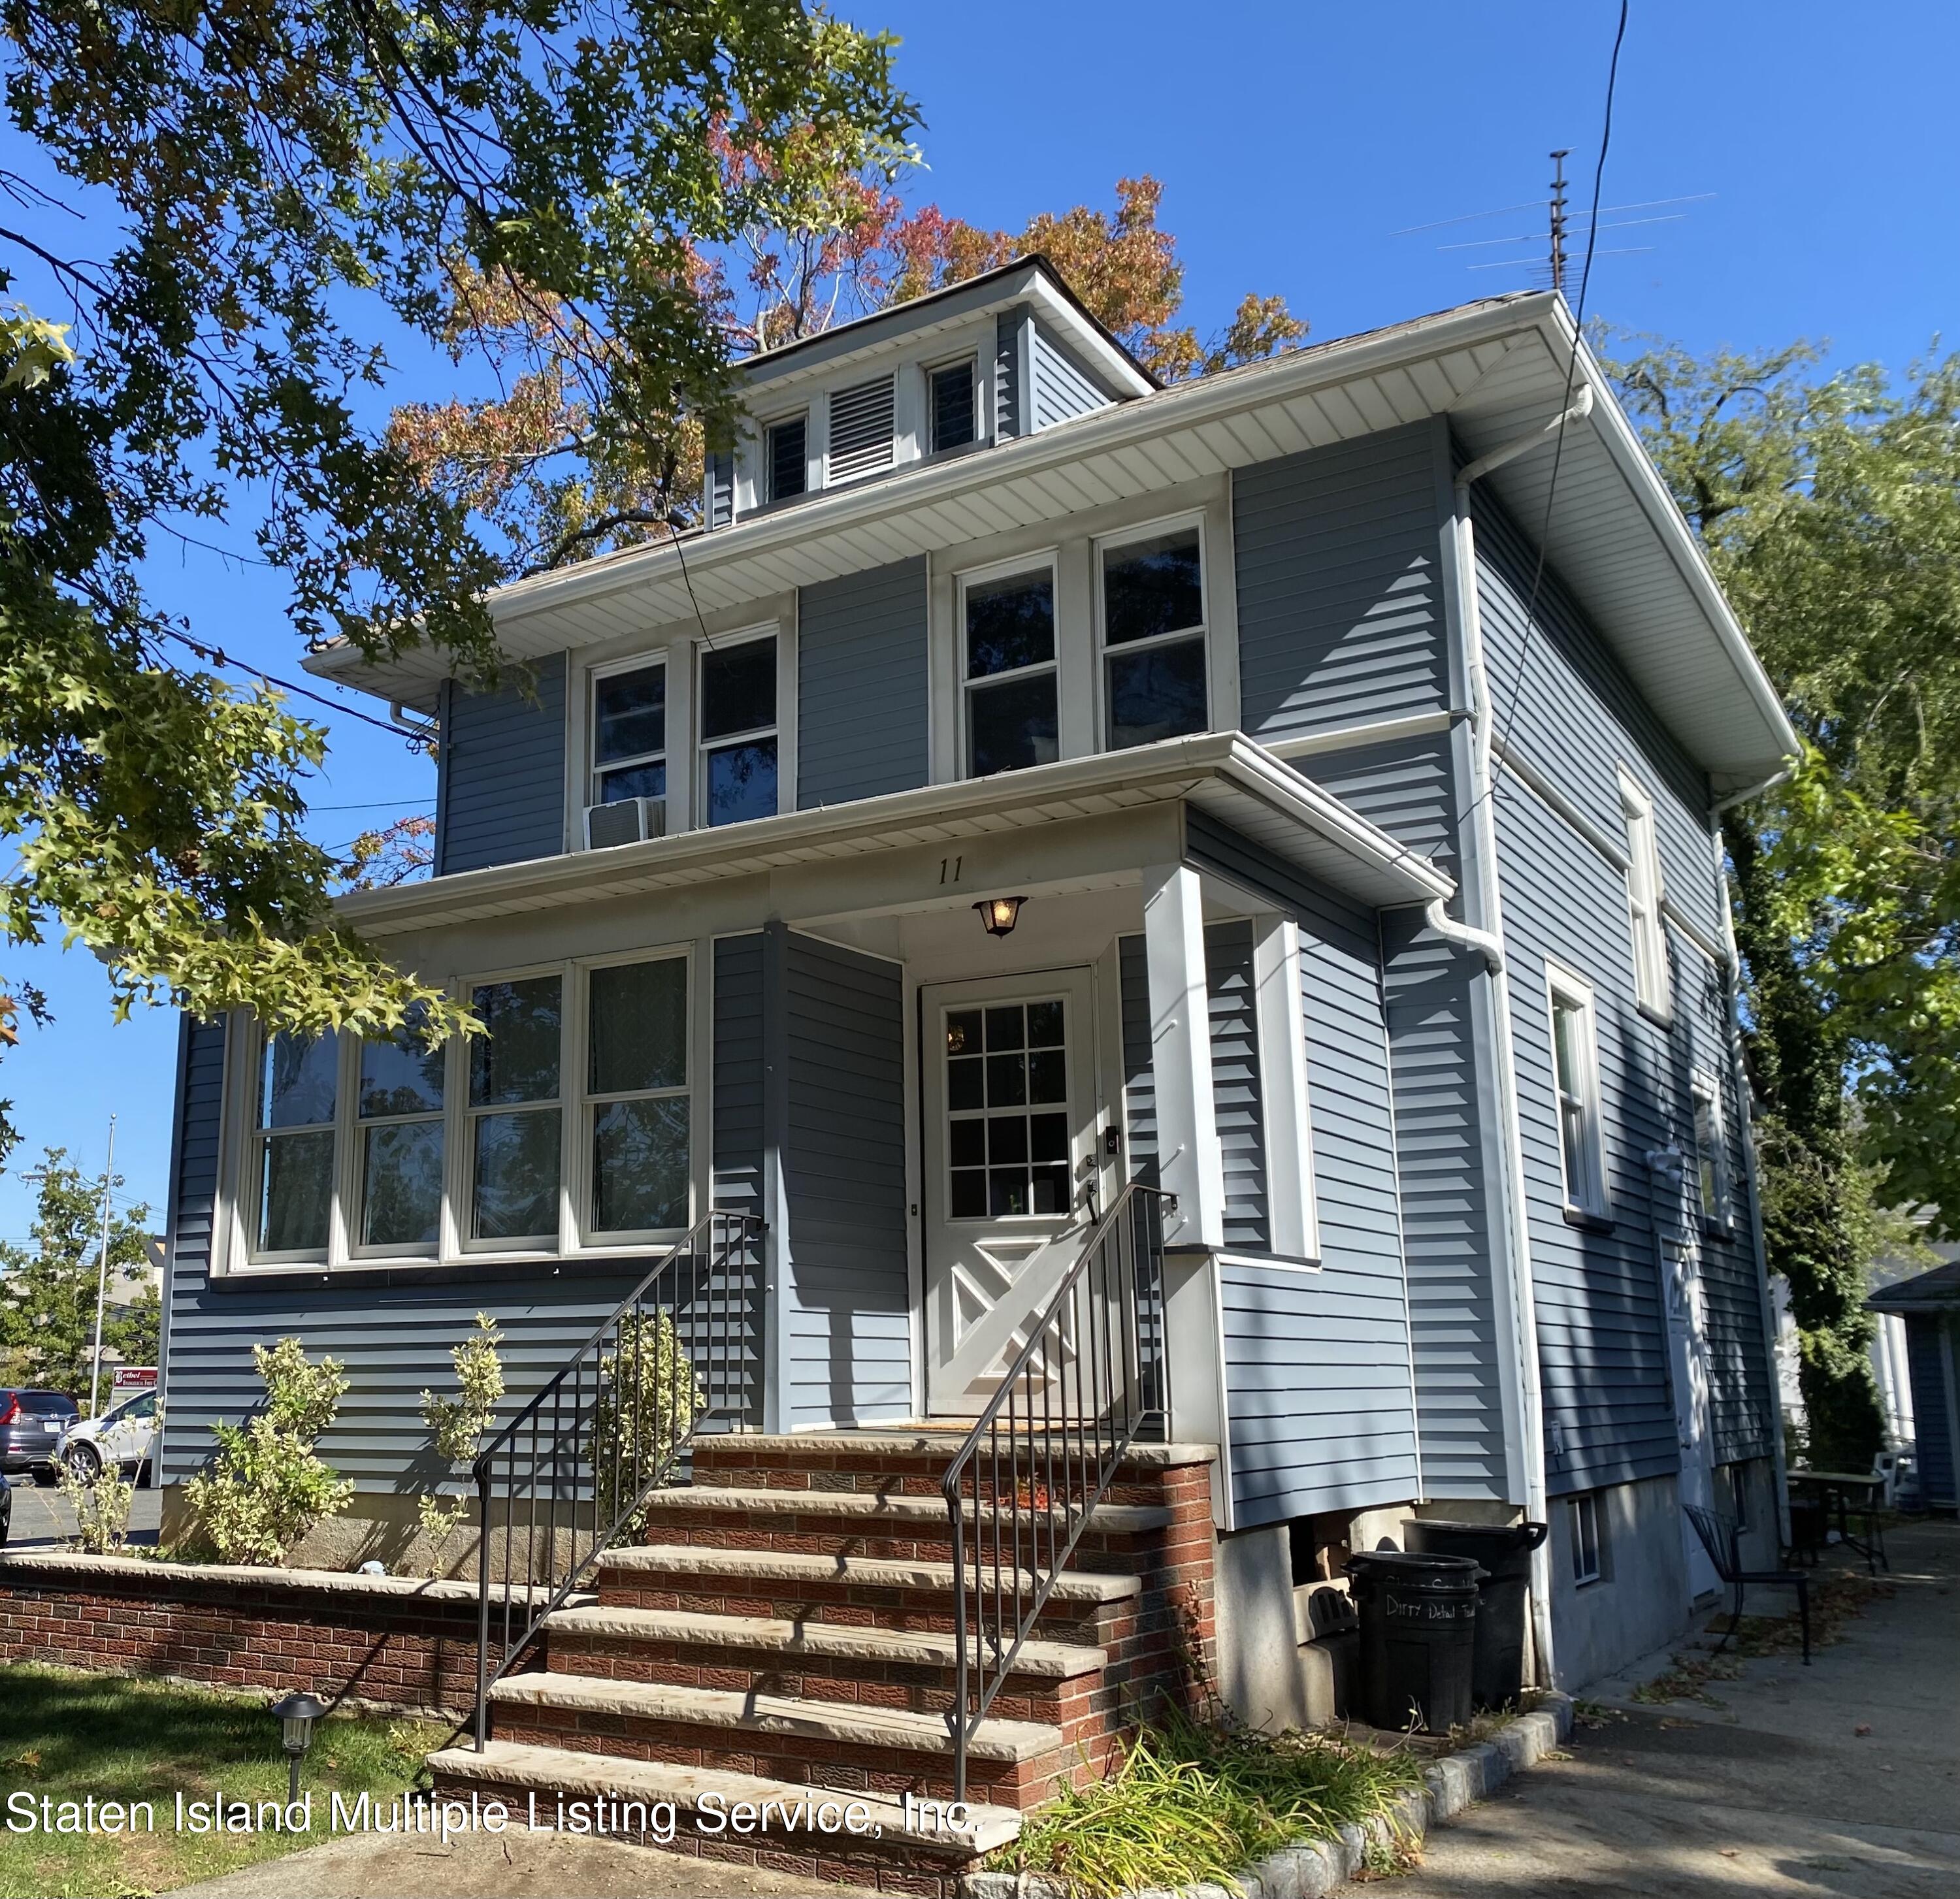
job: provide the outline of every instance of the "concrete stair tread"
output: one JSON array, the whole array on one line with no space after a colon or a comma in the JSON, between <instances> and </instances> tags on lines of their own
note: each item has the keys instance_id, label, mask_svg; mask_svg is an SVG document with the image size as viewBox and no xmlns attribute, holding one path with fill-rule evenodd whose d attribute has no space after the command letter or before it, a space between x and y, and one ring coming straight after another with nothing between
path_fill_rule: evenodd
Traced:
<instances>
[{"instance_id":1,"label":"concrete stair tread","mask_svg":"<svg viewBox=\"0 0 1960 1899\"><path fill-rule=\"evenodd\" d=\"M492 1701L500 1709L549 1708L584 1713L670 1722L748 1732L795 1735L833 1742L842 1747L879 1747L950 1755L952 1750L946 1716L929 1713L740 1691L618 1681L546 1671L508 1676L492 1689ZM975 1758L1010 1764L1039 1759L1064 1746L1061 1729L1051 1724L988 1719L979 1722L969 1739L969 1754Z\"/></svg>"},{"instance_id":2,"label":"concrete stair tread","mask_svg":"<svg viewBox=\"0 0 1960 1899\"><path fill-rule=\"evenodd\" d=\"M555 1612L547 1621L551 1632L619 1640L711 1645L727 1649L760 1651L788 1658L838 1661L859 1660L952 1667L957 1659L954 1637L949 1633L893 1631L877 1627L686 1611L583 1605ZM1101 1671L1109 1660L1106 1650L1091 1646L1029 1640L1015 1659L1014 1674L1059 1680Z\"/></svg>"},{"instance_id":3,"label":"concrete stair tread","mask_svg":"<svg viewBox=\"0 0 1960 1899\"><path fill-rule=\"evenodd\" d=\"M718 1434L696 1440L696 1455L706 1452L713 1461L734 1461L737 1451L775 1455L838 1456L862 1453L870 1459L892 1455L942 1455L949 1462L963 1446L970 1426L961 1424L945 1428L889 1427L858 1431L781 1433L749 1433ZM1182 1443L1136 1443L1124 1455L1123 1462L1138 1468L1158 1468L1216 1462L1218 1453L1214 1444ZM1004 1452L1010 1438L1004 1427L1001 1435Z\"/></svg>"},{"instance_id":4,"label":"concrete stair tread","mask_svg":"<svg viewBox=\"0 0 1960 1899\"><path fill-rule=\"evenodd\" d=\"M1022 1816L1010 1808L969 1802L966 1826L930 1831L908 1826L902 1800L879 1793L817 1787L716 1769L637 1761L494 1740L481 1753L460 1745L428 1756L431 1769L450 1783L515 1792L560 1791L572 1799L673 1802L682 1814L694 1811L703 1794L713 1792L731 1807L737 1802L798 1803L806 1799L861 1802L883 1831L883 1839L965 1857L989 1852L1018 1837ZM829 1837L832 1843L848 1847L859 1843L846 1834Z\"/></svg>"},{"instance_id":5,"label":"concrete stair tread","mask_svg":"<svg viewBox=\"0 0 1960 1899\"><path fill-rule=\"evenodd\" d=\"M607 1551L600 1560L600 1573L640 1571L670 1576L735 1575L752 1580L798 1583L840 1582L856 1586L950 1592L954 1580L952 1563L922 1559L903 1560L808 1554L765 1550L736 1550L709 1545L648 1544L619 1546ZM1142 1592L1142 1581L1135 1576L1070 1570L1056 1577L1049 1600L1060 1605L1106 1603L1138 1597ZM992 1588L991 1567L986 1571L986 1586Z\"/></svg>"},{"instance_id":6,"label":"concrete stair tread","mask_svg":"<svg viewBox=\"0 0 1960 1899\"><path fill-rule=\"evenodd\" d=\"M943 1499L934 1497L871 1494L858 1492L692 1484L667 1487L654 1492L648 1500L649 1508L669 1504L686 1508L743 1511L745 1514L835 1517L950 1531L949 1514ZM1161 1506L1104 1503L1096 1508L1089 1521L1093 1528L1114 1534L1144 1534L1167 1528L1172 1513ZM969 1500L965 1513L970 1523L978 1513ZM1052 1520L1061 1520L1061 1511L1046 1512Z\"/></svg>"}]
</instances>

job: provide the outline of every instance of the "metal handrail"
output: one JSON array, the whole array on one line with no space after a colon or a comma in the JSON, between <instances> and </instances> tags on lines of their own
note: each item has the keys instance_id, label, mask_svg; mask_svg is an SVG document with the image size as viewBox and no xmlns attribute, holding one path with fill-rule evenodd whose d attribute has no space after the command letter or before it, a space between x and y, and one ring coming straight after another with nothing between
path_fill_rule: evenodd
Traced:
<instances>
[{"instance_id":1,"label":"metal handrail","mask_svg":"<svg viewBox=\"0 0 1960 1899\"><path fill-rule=\"evenodd\" d=\"M711 1420L739 1430L754 1422L753 1306L763 1222L757 1217L716 1210L705 1216L667 1251L559 1371L517 1412L473 1462L479 1510L479 1635L474 1732L477 1751L487 1746L489 1692L520 1658L546 1619L567 1599L657 1490L673 1477L697 1431ZM492 1531L501 1528L501 1602L498 1605L497 1660L492 1664Z\"/></svg>"},{"instance_id":2,"label":"metal handrail","mask_svg":"<svg viewBox=\"0 0 1960 1899\"><path fill-rule=\"evenodd\" d=\"M998 1693L1125 1454L1150 1424L1165 1426L1169 1413L1163 1321L1163 1215L1176 1197L1132 1181L1092 1227L1044 1311L947 1469L940 1487L951 1517L956 1697L949 1718L954 1745L955 1799L966 1801L969 1742ZM974 1518L970 1582L966 1535L969 1507Z\"/></svg>"}]
</instances>

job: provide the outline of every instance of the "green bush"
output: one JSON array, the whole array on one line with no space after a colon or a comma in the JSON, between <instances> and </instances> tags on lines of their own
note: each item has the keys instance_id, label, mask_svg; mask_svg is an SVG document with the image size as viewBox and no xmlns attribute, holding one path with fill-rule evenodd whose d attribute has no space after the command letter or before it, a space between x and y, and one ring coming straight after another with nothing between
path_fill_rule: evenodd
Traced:
<instances>
[{"instance_id":1,"label":"green bush","mask_svg":"<svg viewBox=\"0 0 1960 1899\"><path fill-rule=\"evenodd\" d=\"M210 1470L191 1478L186 1496L205 1538L221 1561L275 1567L314 1524L343 1509L353 1490L352 1481L339 1477L314 1453L313 1445L332 1423L348 1383L343 1366L329 1357L311 1364L298 1338L285 1337L270 1348L254 1345L254 1361L267 1389L264 1407L241 1427L219 1422L212 1427L221 1447Z\"/></svg>"},{"instance_id":2,"label":"green bush","mask_svg":"<svg viewBox=\"0 0 1960 1899\"><path fill-rule=\"evenodd\" d=\"M635 1467L641 1486L666 1480L678 1462L678 1453L707 1401L669 1315L657 1312L629 1315L620 1322L615 1349L602 1358L600 1395L595 1407L590 1449L602 1523L634 1502ZM644 1511L635 1511L621 1527L624 1534L637 1536L644 1528Z\"/></svg>"},{"instance_id":3,"label":"green bush","mask_svg":"<svg viewBox=\"0 0 1960 1899\"><path fill-rule=\"evenodd\" d=\"M78 1551L91 1554L121 1554L124 1551L134 1494L134 1483L123 1478L113 1462L105 1462L94 1484L84 1483L71 1462L64 1461L59 1468L58 1481L60 1490L75 1512L78 1527L74 1544Z\"/></svg>"},{"instance_id":4,"label":"green bush","mask_svg":"<svg viewBox=\"0 0 1960 1899\"><path fill-rule=\"evenodd\" d=\"M473 1460L505 1388L499 1349L501 1341L495 1320L479 1311L473 1333L451 1350L460 1392L453 1398L425 1389L421 1395L422 1411L438 1453L453 1465ZM447 1499L426 1493L418 1500L420 1527L428 1543L428 1572L434 1576L446 1573L447 1548L470 1507L468 1496Z\"/></svg>"}]
</instances>

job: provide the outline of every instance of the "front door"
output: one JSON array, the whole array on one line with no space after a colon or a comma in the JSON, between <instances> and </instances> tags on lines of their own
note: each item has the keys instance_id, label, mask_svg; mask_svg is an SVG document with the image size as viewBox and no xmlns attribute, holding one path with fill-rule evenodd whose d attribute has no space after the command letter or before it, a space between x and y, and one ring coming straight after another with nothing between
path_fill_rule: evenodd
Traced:
<instances>
[{"instance_id":1,"label":"front door","mask_svg":"<svg viewBox=\"0 0 1960 1899\"><path fill-rule=\"evenodd\" d=\"M1680 1452L1679 1490L1682 1503L1711 1509L1714 1507L1714 1472L1710 1373L1704 1293L1699 1272L1698 1249L1689 1241L1665 1240L1661 1249L1665 1273L1671 1366ZM1691 1598L1719 1589L1721 1582L1704 1544L1683 1510L1681 1522Z\"/></svg>"},{"instance_id":2,"label":"front door","mask_svg":"<svg viewBox=\"0 0 1960 1899\"><path fill-rule=\"evenodd\" d=\"M1064 969L1017 977L930 986L921 990L928 1409L934 1415L972 1416L984 1406L1068 1262L1100 1198L1094 984L1089 969Z\"/></svg>"}]
</instances>

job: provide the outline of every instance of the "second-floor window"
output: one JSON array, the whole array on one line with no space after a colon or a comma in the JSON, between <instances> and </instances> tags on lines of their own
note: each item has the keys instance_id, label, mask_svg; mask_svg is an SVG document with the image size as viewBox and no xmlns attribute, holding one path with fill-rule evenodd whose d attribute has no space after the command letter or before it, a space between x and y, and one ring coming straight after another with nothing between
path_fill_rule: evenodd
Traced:
<instances>
[{"instance_id":1,"label":"second-floor window","mask_svg":"<svg viewBox=\"0 0 1960 1899\"><path fill-rule=\"evenodd\" d=\"M1013 574L964 581L961 587L963 632L963 711L967 775L977 777L1055 762L1059 756L1059 718L1053 568L1045 565Z\"/></svg>"},{"instance_id":2,"label":"second-floor window","mask_svg":"<svg viewBox=\"0 0 1960 1899\"><path fill-rule=\"evenodd\" d=\"M1195 525L1101 548L1101 612L1108 746L1121 749L1208 729L1205 600L1200 532Z\"/></svg>"},{"instance_id":3,"label":"second-floor window","mask_svg":"<svg viewBox=\"0 0 1960 1899\"><path fill-rule=\"evenodd\" d=\"M1725 1129L1719 1087L1711 1077L1697 1077L1692 1087L1697 1194L1703 1222L1712 1227L1726 1228L1730 1218Z\"/></svg>"},{"instance_id":4,"label":"second-floor window","mask_svg":"<svg viewBox=\"0 0 1960 1899\"><path fill-rule=\"evenodd\" d=\"M1551 1042L1564 1201L1570 1212L1602 1217L1608 1212L1604 1156L1594 1004L1590 989L1554 972L1550 985Z\"/></svg>"},{"instance_id":5,"label":"second-floor window","mask_svg":"<svg viewBox=\"0 0 1960 1899\"><path fill-rule=\"evenodd\" d=\"M769 426L765 431L763 476L767 501L771 504L787 501L805 494L807 488L807 419L800 414Z\"/></svg>"},{"instance_id":6,"label":"second-floor window","mask_svg":"<svg viewBox=\"0 0 1960 1899\"><path fill-rule=\"evenodd\" d=\"M777 641L772 634L703 649L699 668L699 735L705 823L713 827L774 815L778 809L778 733L777 711Z\"/></svg>"},{"instance_id":7,"label":"second-floor window","mask_svg":"<svg viewBox=\"0 0 1960 1899\"><path fill-rule=\"evenodd\" d=\"M1670 975L1661 905L1662 884L1653 804L1646 791L1622 774L1620 785L1629 857L1628 884L1637 999L1641 1007L1665 1018L1670 1007Z\"/></svg>"},{"instance_id":8,"label":"second-floor window","mask_svg":"<svg viewBox=\"0 0 1960 1899\"><path fill-rule=\"evenodd\" d=\"M936 453L967 446L976 441L976 364L970 357L953 364L940 366L929 371L931 450Z\"/></svg>"},{"instance_id":9,"label":"second-floor window","mask_svg":"<svg viewBox=\"0 0 1960 1899\"><path fill-rule=\"evenodd\" d=\"M658 662L598 676L593 685L592 786L590 803L602 804L632 797L664 797L667 790L666 666Z\"/></svg>"}]
</instances>

